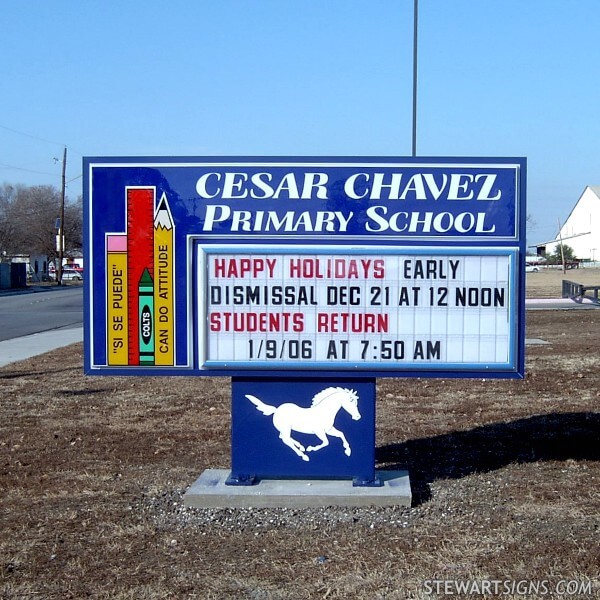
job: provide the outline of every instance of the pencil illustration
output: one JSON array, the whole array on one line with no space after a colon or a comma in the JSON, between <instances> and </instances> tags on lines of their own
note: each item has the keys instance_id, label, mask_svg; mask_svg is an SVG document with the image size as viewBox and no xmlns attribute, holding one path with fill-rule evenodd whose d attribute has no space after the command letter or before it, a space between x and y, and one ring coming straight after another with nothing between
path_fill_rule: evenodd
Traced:
<instances>
[{"instance_id":1,"label":"pencil illustration","mask_svg":"<svg viewBox=\"0 0 600 600\"><path fill-rule=\"evenodd\" d=\"M174 289L174 225L165 193L163 193L156 211L154 221L154 299L155 321L155 365L174 365L175 356L174 352L175 340Z\"/></svg>"},{"instance_id":2,"label":"pencil illustration","mask_svg":"<svg viewBox=\"0 0 600 600\"><path fill-rule=\"evenodd\" d=\"M154 360L155 347L154 340L154 284L152 278L148 269L145 269L140 279L138 288L139 322L139 365L154 365Z\"/></svg>"},{"instance_id":3,"label":"pencil illustration","mask_svg":"<svg viewBox=\"0 0 600 600\"><path fill-rule=\"evenodd\" d=\"M106 239L107 263L107 357L108 365L128 365L128 311L127 270L127 236L120 234L107 234Z\"/></svg>"}]
</instances>

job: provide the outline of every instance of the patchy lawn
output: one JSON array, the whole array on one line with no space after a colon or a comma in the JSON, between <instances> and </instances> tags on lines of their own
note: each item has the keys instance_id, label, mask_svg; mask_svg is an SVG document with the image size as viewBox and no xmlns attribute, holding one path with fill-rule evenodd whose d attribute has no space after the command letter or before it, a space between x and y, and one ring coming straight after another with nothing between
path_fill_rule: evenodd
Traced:
<instances>
[{"instance_id":1,"label":"patchy lawn","mask_svg":"<svg viewBox=\"0 0 600 600\"><path fill-rule=\"evenodd\" d=\"M0 598L35 598L178 599L187 598L318 599L428 598L445 581L502 581L502 586L524 581L542 591L567 578L583 586L583 594L568 597L600 597L600 310L527 312L527 338L542 338L551 344L527 347L527 376L525 381L378 379L377 467L409 469L414 495L413 508L205 510L183 508L182 494L204 469L229 466L229 380L210 378L138 378L86 377L81 374L82 345L76 345L0 369L0 523Z\"/></svg>"}]
</instances>

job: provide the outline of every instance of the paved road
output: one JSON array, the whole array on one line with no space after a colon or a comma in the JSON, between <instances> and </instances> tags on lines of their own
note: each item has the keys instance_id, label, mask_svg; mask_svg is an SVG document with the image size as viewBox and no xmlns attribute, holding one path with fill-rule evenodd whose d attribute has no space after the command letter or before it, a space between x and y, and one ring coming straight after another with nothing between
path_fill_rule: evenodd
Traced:
<instances>
[{"instance_id":1,"label":"paved road","mask_svg":"<svg viewBox=\"0 0 600 600\"><path fill-rule=\"evenodd\" d=\"M81 328L83 324L83 286L71 286L44 288L31 288L25 293L0 294L0 342L42 332L73 328Z\"/></svg>"},{"instance_id":2,"label":"paved road","mask_svg":"<svg viewBox=\"0 0 600 600\"><path fill-rule=\"evenodd\" d=\"M0 367L41 354L56 348L83 341L83 290L81 286L66 286L64 287L40 288L31 287L24 291L0 293Z\"/></svg>"}]
</instances>

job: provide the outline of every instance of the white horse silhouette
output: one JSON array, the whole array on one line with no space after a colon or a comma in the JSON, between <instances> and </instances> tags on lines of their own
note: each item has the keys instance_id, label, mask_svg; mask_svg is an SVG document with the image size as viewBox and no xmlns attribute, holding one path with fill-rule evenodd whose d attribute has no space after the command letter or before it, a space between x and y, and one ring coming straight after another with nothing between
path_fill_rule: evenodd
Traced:
<instances>
[{"instance_id":1,"label":"white horse silhouette","mask_svg":"<svg viewBox=\"0 0 600 600\"><path fill-rule=\"evenodd\" d=\"M350 414L353 420L359 420L361 416L358 409L358 395L354 390L338 387L330 387L318 392L313 398L311 408L303 408L291 403L285 403L277 407L271 406L264 403L253 395L245 395L263 415L273 415L273 424L280 434L280 439L305 461L310 461L306 452L316 451L329 445L328 435L341 438L346 456L351 456L351 449L343 432L334 427L334 421L338 411L343 408ZM297 432L316 435L321 441L320 445L305 447L291 436L292 430Z\"/></svg>"}]
</instances>

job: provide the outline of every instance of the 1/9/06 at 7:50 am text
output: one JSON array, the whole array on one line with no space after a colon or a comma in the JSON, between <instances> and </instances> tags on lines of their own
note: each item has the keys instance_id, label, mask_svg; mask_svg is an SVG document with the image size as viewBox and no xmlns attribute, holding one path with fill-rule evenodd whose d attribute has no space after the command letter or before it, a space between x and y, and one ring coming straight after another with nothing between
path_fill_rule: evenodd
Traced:
<instances>
[{"instance_id":1,"label":"1/9/06 at 7:50 am text","mask_svg":"<svg viewBox=\"0 0 600 600\"><path fill-rule=\"evenodd\" d=\"M260 340L248 339L248 359L261 359L274 360L279 359L302 360L334 360L338 359L361 360L388 361L398 361L407 359L418 360L439 360L441 356L441 341L417 340L411 346L403 340L381 340L376 342L369 340L331 340L320 347L316 354L312 340L278 340L274 339Z\"/></svg>"}]
</instances>

